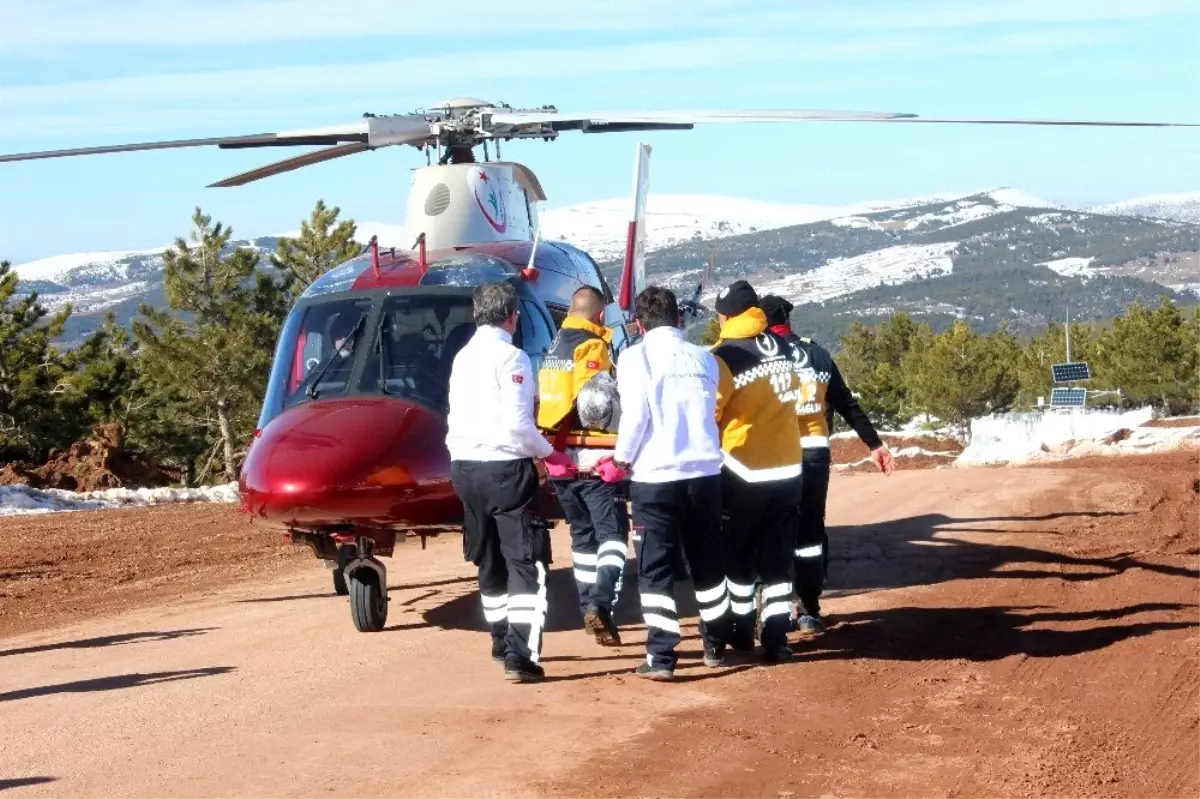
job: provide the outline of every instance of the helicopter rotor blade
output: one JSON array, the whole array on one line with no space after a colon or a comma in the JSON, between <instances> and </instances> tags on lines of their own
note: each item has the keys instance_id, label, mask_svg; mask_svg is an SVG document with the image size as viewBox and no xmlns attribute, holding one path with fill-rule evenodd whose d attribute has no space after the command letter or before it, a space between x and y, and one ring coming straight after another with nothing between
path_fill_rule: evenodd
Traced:
<instances>
[{"instance_id":1,"label":"helicopter rotor blade","mask_svg":"<svg viewBox=\"0 0 1200 799\"><path fill-rule=\"evenodd\" d=\"M805 109L761 109L757 110L591 112L573 113L516 111L493 113L487 117L493 125L548 125L557 129L597 129L590 132L621 131L632 129L634 125L660 126L690 126L699 123L787 122L815 120L838 120L847 121L888 120L914 116L892 112L860 112Z\"/></svg>"},{"instance_id":2,"label":"helicopter rotor blade","mask_svg":"<svg viewBox=\"0 0 1200 799\"><path fill-rule=\"evenodd\" d=\"M762 110L657 111L562 113L550 111L493 113L488 117L492 124L504 126L544 125L559 130L581 129L585 132L614 132L662 127L715 123L829 121L844 122L900 122L954 124L996 124L1052 126L1137 127L1198 127L1198 123L1080 120L1024 119L925 118L915 114L898 112L866 112L808 109L768 109Z\"/></svg>"},{"instance_id":3,"label":"helicopter rotor blade","mask_svg":"<svg viewBox=\"0 0 1200 799\"><path fill-rule=\"evenodd\" d=\"M90 147L0 155L0 162L10 162L60 157L151 150L206 146L257 146L273 143L276 134L256 134L247 136L206 138Z\"/></svg>"},{"instance_id":4,"label":"helicopter rotor blade","mask_svg":"<svg viewBox=\"0 0 1200 799\"><path fill-rule=\"evenodd\" d=\"M888 121L915 123L948 124L1024 125L1035 126L1084 126L1107 127L1199 127L1199 123L1125 121L1067 120L1041 119L984 119L962 118L935 118L915 117Z\"/></svg>"},{"instance_id":5,"label":"helicopter rotor blade","mask_svg":"<svg viewBox=\"0 0 1200 799\"><path fill-rule=\"evenodd\" d=\"M71 156L208 146L215 146L222 149L236 149L279 146L330 146L351 143L361 143L372 148L401 144L419 146L434 135L430 124L423 115L396 115L379 117L369 117L355 123L318 128L238 136L205 138L102 146L1 155L0 162L9 162Z\"/></svg>"},{"instance_id":6,"label":"helicopter rotor blade","mask_svg":"<svg viewBox=\"0 0 1200 799\"><path fill-rule=\"evenodd\" d=\"M366 151L371 149L366 143L354 142L335 146L274 162L208 185L208 188L217 188L241 186L251 182L307 166Z\"/></svg>"}]
</instances>

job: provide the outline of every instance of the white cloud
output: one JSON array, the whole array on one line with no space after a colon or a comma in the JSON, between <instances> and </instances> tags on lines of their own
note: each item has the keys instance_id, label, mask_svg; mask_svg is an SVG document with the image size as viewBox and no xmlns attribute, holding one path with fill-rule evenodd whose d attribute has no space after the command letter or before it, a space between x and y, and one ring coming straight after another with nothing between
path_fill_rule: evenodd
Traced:
<instances>
[{"instance_id":1,"label":"white cloud","mask_svg":"<svg viewBox=\"0 0 1200 799\"><path fill-rule=\"evenodd\" d=\"M85 45L196 46L393 37L398 50L420 37L443 36L438 44L461 44L466 38L480 35L492 43L498 36L520 41L535 33L655 31L665 32L720 30L741 34L789 23L795 32L833 28L890 30L963 28L999 25L1028 25L1114 21L1177 15L1197 15L1196 0L990 0L946 2L800 3L781 0L601 0L565 4L558 0L506 0L500 7L492 0L460 0L451 7L414 0L209 0L200 6L193 0L6 0L0 32L0 58L17 56L38 58L66 47Z\"/></svg>"},{"instance_id":2,"label":"white cloud","mask_svg":"<svg viewBox=\"0 0 1200 799\"><path fill-rule=\"evenodd\" d=\"M568 11L559 0L509 0L501 5L479 0L460 0L451 7L413 0L209 0L201 5L191 0L16 0L9 2L0 31L0 45L23 48L71 45L164 45L237 44L370 37L400 37L394 45L401 50L418 37L443 35L451 41L477 34L508 37L547 31L623 31L658 27L673 28L672 23L685 18L704 26L721 24L713 15L735 10L732 0L612 0L573 4Z\"/></svg>"},{"instance_id":3,"label":"white cloud","mask_svg":"<svg viewBox=\"0 0 1200 799\"><path fill-rule=\"evenodd\" d=\"M388 95L440 86L469 86L480 78L480 64L486 63L487 81L550 75L554 77L750 66L876 57L919 52L923 43L904 39L855 40L801 49L790 41L727 37L609 47L461 53L352 64L335 64L135 76L57 84L0 87L0 111L14 114L25 110L87 104L142 104L167 103L179 107L198 100L217 99L227 102L247 98L341 95L347 93ZM531 97L527 102L538 103L546 99Z\"/></svg>"},{"instance_id":4,"label":"white cloud","mask_svg":"<svg viewBox=\"0 0 1200 799\"><path fill-rule=\"evenodd\" d=\"M867 8L859 4L841 3L832 11L829 6L787 10L764 15L763 20L800 23L817 27L831 27L905 29L935 29L980 27L1002 25L1045 25L1116 21L1175 16L1189 16L1195 18L1200 7L1194 0L986 0L960 0L954 3L898 2L893 1Z\"/></svg>"},{"instance_id":5,"label":"white cloud","mask_svg":"<svg viewBox=\"0 0 1200 799\"><path fill-rule=\"evenodd\" d=\"M433 89L460 90L478 81L485 63L487 82L544 76L562 77L660 71L665 72L874 59L901 56L907 59L1065 49L1115 41L1124 35L1117 32L1086 31L1034 32L999 35L950 43L920 37L853 39L803 47L786 38L724 37L604 47L454 53L351 64L327 64L171 74L138 75L79 82L0 87L0 111L16 124L22 112L69 107L73 117L81 106L94 105L131 110L140 107L188 108L190 104L211 99L226 108L246 100L316 97L395 97L400 94ZM528 97L526 103L553 101L561 104L561 98ZM387 108L382 113L412 109Z\"/></svg>"}]
</instances>

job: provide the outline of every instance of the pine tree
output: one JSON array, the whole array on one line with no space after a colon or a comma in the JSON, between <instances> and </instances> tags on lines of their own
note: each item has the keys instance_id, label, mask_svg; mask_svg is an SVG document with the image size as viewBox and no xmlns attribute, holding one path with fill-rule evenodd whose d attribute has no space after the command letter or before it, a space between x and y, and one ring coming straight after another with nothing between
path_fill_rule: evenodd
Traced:
<instances>
[{"instance_id":1,"label":"pine tree","mask_svg":"<svg viewBox=\"0 0 1200 799\"><path fill-rule=\"evenodd\" d=\"M60 383L65 370L61 355L49 342L62 333L71 312L69 304L51 317L46 307L40 303L36 291L20 297L17 292L18 277L6 260L0 263L0 457L22 457L39 460L49 448L62 443L53 399L64 391Z\"/></svg>"},{"instance_id":2,"label":"pine tree","mask_svg":"<svg viewBox=\"0 0 1200 799\"><path fill-rule=\"evenodd\" d=\"M915 410L909 400L904 361L909 352L916 346L925 346L933 334L928 325L916 322L906 313L895 313L885 322L871 329L858 322L853 323L849 332L841 337L843 348L837 359L839 368L848 385L857 396L862 407L877 425L888 427L904 424L914 416Z\"/></svg>"},{"instance_id":3,"label":"pine tree","mask_svg":"<svg viewBox=\"0 0 1200 799\"><path fill-rule=\"evenodd\" d=\"M982 337L975 334L965 321L958 320L946 331L934 337L928 347L914 347L904 361L910 399L916 407L964 429L971 418L1008 410L1017 396L1019 385L1014 367L1017 349L1014 339L1005 334Z\"/></svg>"},{"instance_id":4,"label":"pine tree","mask_svg":"<svg viewBox=\"0 0 1200 799\"><path fill-rule=\"evenodd\" d=\"M63 360L68 372L62 382L66 389L59 411L65 424L70 423L79 428L76 437L98 424L109 422L125 424L131 405L135 400L138 361L132 347L132 340L128 331L117 323L115 315L109 311L103 324L77 348L66 353Z\"/></svg>"},{"instance_id":5,"label":"pine tree","mask_svg":"<svg viewBox=\"0 0 1200 799\"><path fill-rule=\"evenodd\" d=\"M718 341L720 334L720 325L719 320L715 315L709 319L699 337L698 343L703 346L710 347Z\"/></svg>"},{"instance_id":6,"label":"pine tree","mask_svg":"<svg viewBox=\"0 0 1200 799\"><path fill-rule=\"evenodd\" d=\"M355 241L356 225L353 220L338 221L339 207L327 208L322 200L318 200L309 220L302 221L299 238L282 238L278 241L276 253L270 256L271 264L282 273L283 278L295 296L299 296L315 280L330 269L360 254L362 247Z\"/></svg>"},{"instance_id":7,"label":"pine tree","mask_svg":"<svg viewBox=\"0 0 1200 799\"><path fill-rule=\"evenodd\" d=\"M232 231L196 209L193 219L192 247L182 237L164 255L164 280L171 313L142 304L133 331L141 351L143 373L152 377L156 394L175 398L176 424L208 430L214 453L219 453L225 477L232 482L237 476L241 440L248 440L269 369L275 341L287 302L281 285L270 276L258 272L259 255L248 248L225 253Z\"/></svg>"},{"instance_id":8,"label":"pine tree","mask_svg":"<svg viewBox=\"0 0 1200 799\"><path fill-rule=\"evenodd\" d=\"M1185 413L1196 406L1200 379L1197 375L1197 356L1196 321L1186 319L1174 302L1164 296L1157 309L1151 311L1139 302L1135 302L1124 315L1114 319L1111 329L1102 332L1097 342L1096 376L1112 387L1121 389L1123 402L1128 405L1152 404L1170 413Z\"/></svg>"}]
</instances>

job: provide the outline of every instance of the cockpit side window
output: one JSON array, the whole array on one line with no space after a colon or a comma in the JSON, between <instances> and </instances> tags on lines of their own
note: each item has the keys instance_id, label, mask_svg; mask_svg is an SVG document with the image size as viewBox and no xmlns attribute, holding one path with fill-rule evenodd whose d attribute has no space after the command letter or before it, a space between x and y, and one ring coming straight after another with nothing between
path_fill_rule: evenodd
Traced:
<instances>
[{"instance_id":1,"label":"cockpit side window","mask_svg":"<svg viewBox=\"0 0 1200 799\"><path fill-rule=\"evenodd\" d=\"M365 335L365 322L371 306L371 298L357 298L309 306L295 338L290 365L285 405L294 404L309 395L324 396L342 394L347 391L352 362L352 350L360 346Z\"/></svg>"}]
</instances>

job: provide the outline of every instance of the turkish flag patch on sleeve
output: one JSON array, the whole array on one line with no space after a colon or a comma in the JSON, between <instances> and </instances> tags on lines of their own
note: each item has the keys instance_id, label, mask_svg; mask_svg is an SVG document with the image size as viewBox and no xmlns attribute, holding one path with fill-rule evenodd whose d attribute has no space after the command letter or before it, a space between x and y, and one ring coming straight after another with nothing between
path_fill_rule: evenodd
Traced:
<instances>
[{"instance_id":1,"label":"turkish flag patch on sleeve","mask_svg":"<svg viewBox=\"0 0 1200 799\"><path fill-rule=\"evenodd\" d=\"M590 360L586 362L586 368L595 370L599 369L599 361Z\"/></svg>"},{"instance_id":2,"label":"turkish flag patch on sleeve","mask_svg":"<svg viewBox=\"0 0 1200 799\"><path fill-rule=\"evenodd\" d=\"M514 374L512 377L512 382L518 384L523 384L523 375L518 374Z\"/></svg>"}]
</instances>

